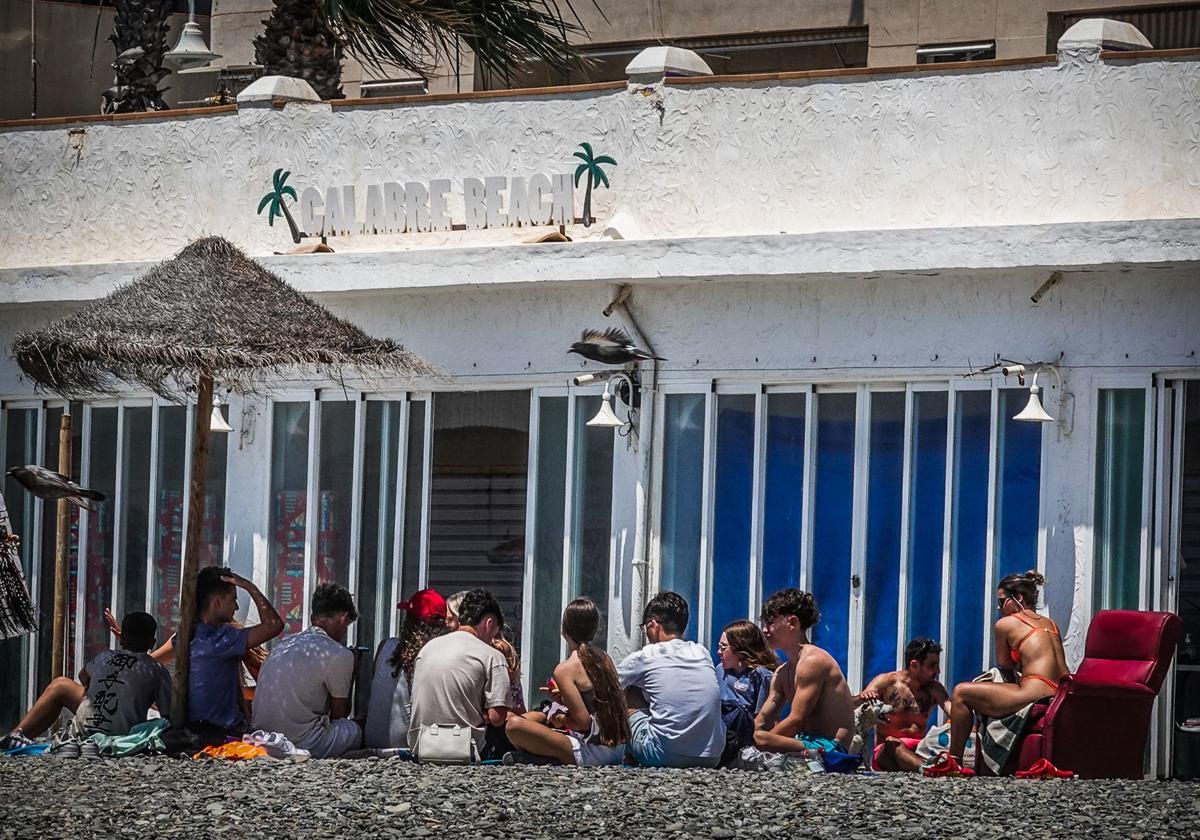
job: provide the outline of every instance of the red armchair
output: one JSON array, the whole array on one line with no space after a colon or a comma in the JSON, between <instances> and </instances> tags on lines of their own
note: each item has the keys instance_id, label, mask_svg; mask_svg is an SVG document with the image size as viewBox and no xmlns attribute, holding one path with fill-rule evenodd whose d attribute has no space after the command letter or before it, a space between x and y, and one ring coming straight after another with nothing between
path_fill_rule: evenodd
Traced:
<instances>
[{"instance_id":1,"label":"red armchair","mask_svg":"<svg viewBox=\"0 0 1200 840\"><path fill-rule=\"evenodd\" d=\"M1145 749L1150 725L1153 703L1165 679L1183 628L1180 617L1172 613L1113 610L1097 612L1087 632L1084 658L1076 672L1061 679L1057 693L1047 702L1035 704L1022 737L1014 747L1004 774L1031 767L1039 758L1046 758L1058 768L1075 772L1081 778L1143 778Z\"/></svg>"}]
</instances>

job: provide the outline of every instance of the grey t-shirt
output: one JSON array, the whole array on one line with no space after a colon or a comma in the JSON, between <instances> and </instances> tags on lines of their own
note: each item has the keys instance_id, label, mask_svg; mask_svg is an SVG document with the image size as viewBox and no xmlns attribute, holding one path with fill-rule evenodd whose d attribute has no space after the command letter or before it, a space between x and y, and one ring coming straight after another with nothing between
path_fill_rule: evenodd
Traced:
<instances>
[{"instance_id":1,"label":"grey t-shirt","mask_svg":"<svg viewBox=\"0 0 1200 840\"><path fill-rule=\"evenodd\" d=\"M622 687L637 687L649 705L650 722L662 742L663 750L672 756L690 759L720 756L725 745L725 729L721 716L720 691L713 662L707 650L695 642L676 639L648 645L626 657L617 668Z\"/></svg>"},{"instance_id":2,"label":"grey t-shirt","mask_svg":"<svg viewBox=\"0 0 1200 840\"><path fill-rule=\"evenodd\" d=\"M411 689L411 712L409 743L415 745L421 726L437 724L454 724L475 729L476 741L482 744L485 723L484 714L486 709L507 707L510 699L509 677L505 660L500 652L470 632L460 630L432 639L424 645L416 659Z\"/></svg>"},{"instance_id":3,"label":"grey t-shirt","mask_svg":"<svg viewBox=\"0 0 1200 840\"><path fill-rule=\"evenodd\" d=\"M156 704L162 716L170 715L171 697L171 677L166 668L144 652L133 652L119 649L101 652L84 667L90 678L84 697L76 713L76 719L85 734L102 733L113 736L125 735L134 726L146 720L147 712L152 704Z\"/></svg>"},{"instance_id":4,"label":"grey t-shirt","mask_svg":"<svg viewBox=\"0 0 1200 840\"><path fill-rule=\"evenodd\" d=\"M278 643L263 663L256 686L253 706L254 728L283 734L297 746L305 750L321 739L329 725L330 698L349 698L354 669L354 656L351 650L329 637L321 628L314 626L302 632L286 637Z\"/></svg>"}]
</instances>

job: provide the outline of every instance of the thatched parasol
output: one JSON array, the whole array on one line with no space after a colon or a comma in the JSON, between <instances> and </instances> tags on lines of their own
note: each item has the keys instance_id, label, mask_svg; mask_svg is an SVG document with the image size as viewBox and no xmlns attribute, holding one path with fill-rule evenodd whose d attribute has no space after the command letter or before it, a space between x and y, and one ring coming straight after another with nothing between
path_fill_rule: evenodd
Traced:
<instances>
[{"instance_id":1,"label":"thatched parasol","mask_svg":"<svg viewBox=\"0 0 1200 840\"><path fill-rule=\"evenodd\" d=\"M175 697L171 717L178 725L186 722L187 684L191 633L195 612L195 587L208 458L208 438L214 380L241 393L253 392L273 375L300 367L339 377L347 367L359 371L429 376L435 369L393 341L375 339L298 292L221 238L207 238L189 244L173 259L156 266L143 277L43 329L18 335L11 350L22 370L39 387L69 398L92 397L115 393L128 383L144 386L169 399L184 401L194 388L196 404L189 507L176 650ZM55 654L62 657L62 606L66 590L65 535L60 533L62 582L56 567Z\"/></svg>"}]
</instances>

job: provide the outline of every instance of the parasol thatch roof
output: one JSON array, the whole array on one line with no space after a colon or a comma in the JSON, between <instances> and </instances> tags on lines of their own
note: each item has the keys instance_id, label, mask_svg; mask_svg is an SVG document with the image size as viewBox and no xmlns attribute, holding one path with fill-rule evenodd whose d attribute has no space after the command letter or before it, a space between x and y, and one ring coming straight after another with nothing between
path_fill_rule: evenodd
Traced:
<instances>
[{"instance_id":1,"label":"parasol thatch roof","mask_svg":"<svg viewBox=\"0 0 1200 840\"><path fill-rule=\"evenodd\" d=\"M198 240L141 277L80 310L41 329L19 335L12 346L13 357L36 385L67 397L88 397L114 393L125 383L140 384L164 396L176 399L204 374L237 391L249 391L268 376L300 366L337 376L347 367L362 372L428 375L436 372L430 365L394 341L375 339L297 291L223 239L214 237Z\"/></svg>"}]
</instances>

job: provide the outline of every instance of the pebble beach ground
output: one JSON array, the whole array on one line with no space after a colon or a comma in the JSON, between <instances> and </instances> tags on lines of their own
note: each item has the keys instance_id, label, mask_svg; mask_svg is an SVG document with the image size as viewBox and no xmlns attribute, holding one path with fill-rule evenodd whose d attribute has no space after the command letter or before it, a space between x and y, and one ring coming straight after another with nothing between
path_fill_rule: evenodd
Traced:
<instances>
[{"instance_id":1,"label":"pebble beach ground","mask_svg":"<svg viewBox=\"0 0 1200 840\"><path fill-rule=\"evenodd\" d=\"M1200 838L1200 785L1178 782L962 780L928 780L907 776L841 777L729 771L691 771L525 767L429 768L393 760L313 761L297 766L265 761L213 764L166 759L76 760L29 758L0 761L0 837L205 837L330 838L343 837L562 838L566 837L645 838L934 838L1029 840L1036 838Z\"/></svg>"}]
</instances>

